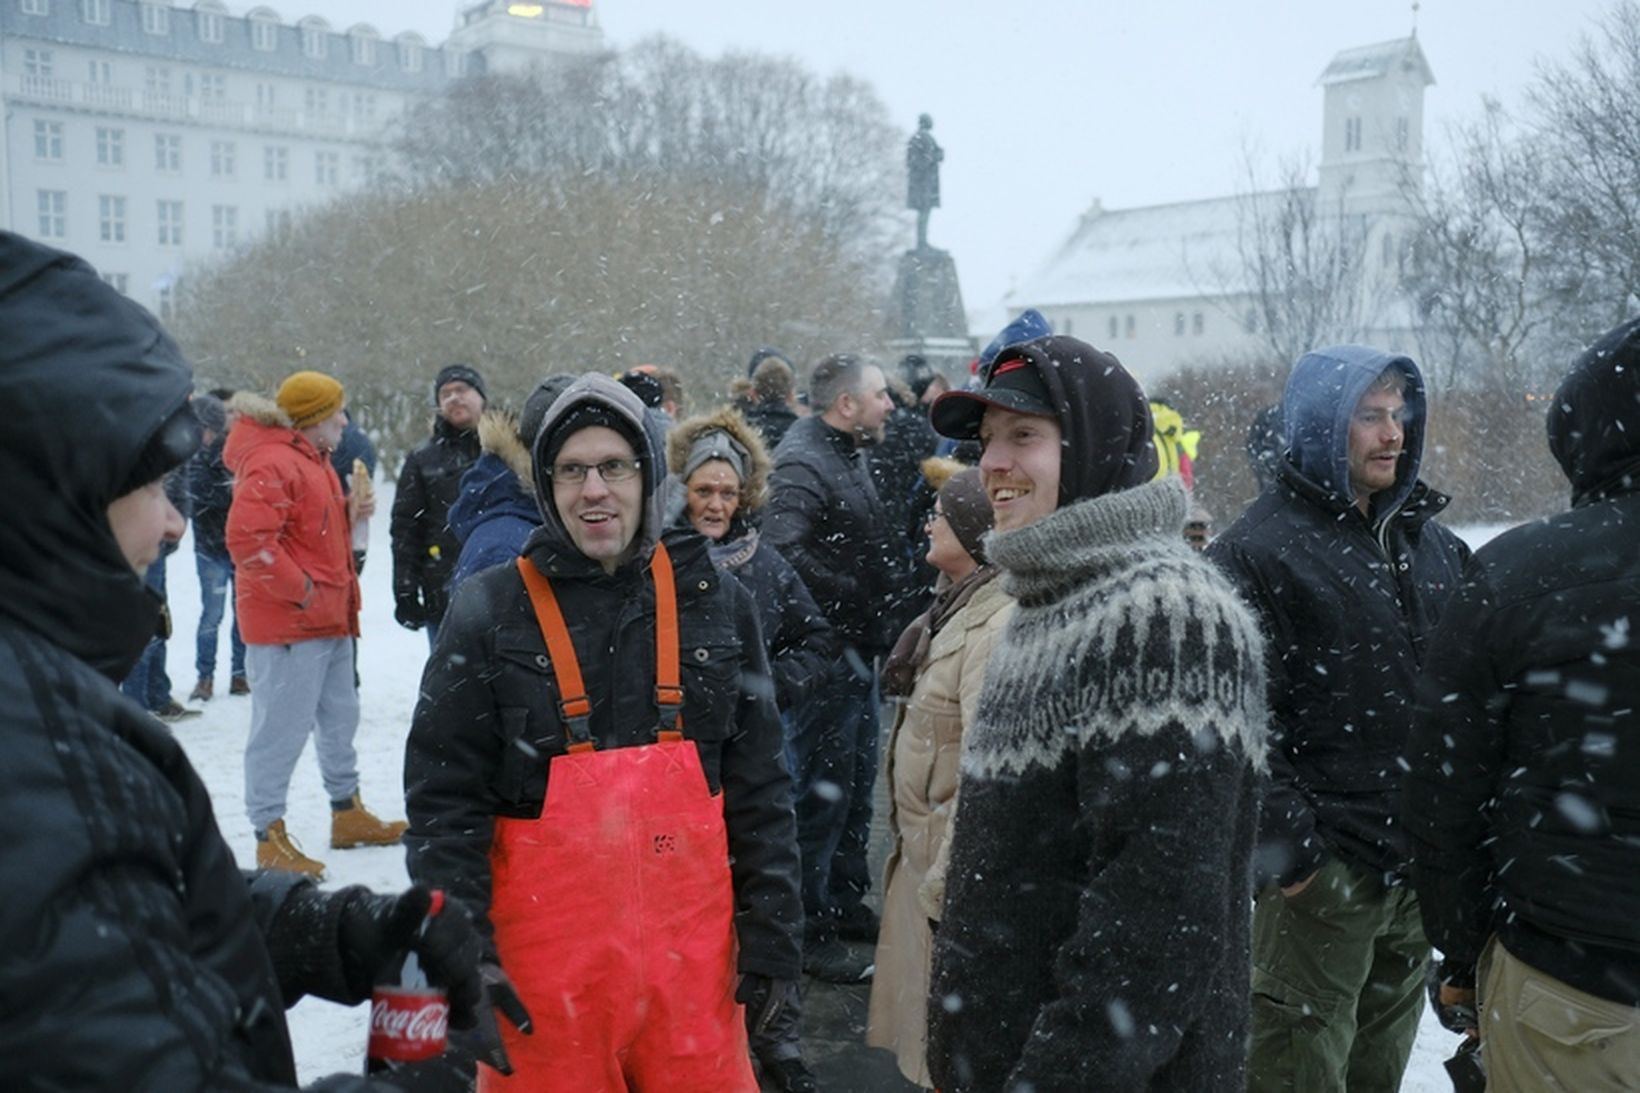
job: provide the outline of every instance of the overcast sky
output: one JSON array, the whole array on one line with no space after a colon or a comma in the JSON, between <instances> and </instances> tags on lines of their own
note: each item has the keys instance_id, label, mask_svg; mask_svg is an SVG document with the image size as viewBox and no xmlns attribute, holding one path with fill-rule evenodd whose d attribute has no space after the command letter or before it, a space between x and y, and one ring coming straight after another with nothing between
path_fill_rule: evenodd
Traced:
<instances>
[{"instance_id":1,"label":"overcast sky","mask_svg":"<svg viewBox=\"0 0 1640 1093\"><path fill-rule=\"evenodd\" d=\"M930 241L954 252L968 310L990 319L1004 294L1052 252L1096 196L1109 209L1223 195L1238 188L1244 146L1255 145L1271 161L1319 143L1322 93L1314 82L1331 57L1343 49L1406 36L1413 26L1412 4L1398 0L1015 0L593 0L608 43L619 47L656 32L668 33L711 55L735 47L793 56L825 74L842 69L872 82L908 137L920 112L931 113L943 149L942 208L932 216ZM1426 98L1426 141L1435 146L1446 123L1474 115L1483 93L1515 106L1541 58L1564 58L1610 6L1612 0L1423 0L1417 32L1437 80ZM412 28L441 43L453 25L455 0L271 0L286 20L321 13L338 28L366 20L387 36Z\"/></svg>"}]
</instances>

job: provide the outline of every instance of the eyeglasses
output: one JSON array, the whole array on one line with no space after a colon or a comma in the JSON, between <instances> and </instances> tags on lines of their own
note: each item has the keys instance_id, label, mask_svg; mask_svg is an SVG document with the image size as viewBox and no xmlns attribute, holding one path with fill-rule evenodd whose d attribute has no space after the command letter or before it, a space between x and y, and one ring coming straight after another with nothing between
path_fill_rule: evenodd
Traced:
<instances>
[{"instance_id":1,"label":"eyeglasses","mask_svg":"<svg viewBox=\"0 0 1640 1093\"><path fill-rule=\"evenodd\" d=\"M628 480L638 473L641 460L625 458L613 458L594 464L571 462L556 464L548 469L549 476L555 483L572 484L581 484L587 479L589 472L595 471L604 483L615 483Z\"/></svg>"},{"instance_id":2,"label":"eyeglasses","mask_svg":"<svg viewBox=\"0 0 1640 1093\"><path fill-rule=\"evenodd\" d=\"M936 510L931 510L925 518L925 526L930 526L938 520L944 519L945 515L942 511Z\"/></svg>"}]
</instances>

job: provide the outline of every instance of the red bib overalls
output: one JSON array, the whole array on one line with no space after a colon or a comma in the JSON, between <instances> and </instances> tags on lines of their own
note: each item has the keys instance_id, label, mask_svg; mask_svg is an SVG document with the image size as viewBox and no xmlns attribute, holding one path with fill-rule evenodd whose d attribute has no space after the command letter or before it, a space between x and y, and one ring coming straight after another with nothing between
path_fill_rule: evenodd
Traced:
<instances>
[{"instance_id":1,"label":"red bib overalls","mask_svg":"<svg viewBox=\"0 0 1640 1093\"><path fill-rule=\"evenodd\" d=\"M741 1010L735 1002L733 895L721 798L710 795L696 745L682 737L676 599L670 558L658 544L650 568L656 587L657 701L662 716L654 744L598 751L588 732L590 708L570 636L548 580L523 557L517 562L548 646L570 744L569 753L551 758L546 799L538 820L498 818L492 848L491 916L500 959L534 1018L535 1034L526 1038L502 1022L503 1039L516 1073L510 1079L480 1067L480 1089L599 1093L607 1091L686 1093L755 1092Z\"/></svg>"}]
</instances>

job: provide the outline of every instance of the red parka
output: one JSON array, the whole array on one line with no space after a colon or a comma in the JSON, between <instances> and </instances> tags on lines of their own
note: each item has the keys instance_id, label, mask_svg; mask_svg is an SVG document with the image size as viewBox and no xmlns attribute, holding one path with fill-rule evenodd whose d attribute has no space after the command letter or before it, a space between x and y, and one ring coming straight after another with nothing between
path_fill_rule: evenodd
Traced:
<instances>
[{"instance_id":1,"label":"red parka","mask_svg":"<svg viewBox=\"0 0 1640 1093\"><path fill-rule=\"evenodd\" d=\"M327 457L289 423L289 418L270 400L241 393L232 404L242 415L229 432L222 458L234 477L233 499L226 525L227 548L234 564L238 624L244 640L251 644L283 644L319 638L357 636L360 595L351 549L349 520L341 485Z\"/></svg>"}]
</instances>

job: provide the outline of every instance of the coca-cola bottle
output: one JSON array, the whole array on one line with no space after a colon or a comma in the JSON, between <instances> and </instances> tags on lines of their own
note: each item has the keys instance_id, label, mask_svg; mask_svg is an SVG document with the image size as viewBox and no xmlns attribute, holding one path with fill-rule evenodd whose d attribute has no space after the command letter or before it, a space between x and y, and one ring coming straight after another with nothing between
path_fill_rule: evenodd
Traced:
<instances>
[{"instance_id":1,"label":"coca-cola bottle","mask_svg":"<svg viewBox=\"0 0 1640 1093\"><path fill-rule=\"evenodd\" d=\"M366 1073L387 1073L407 1064L443 1055L446 1048L449 1006L445 990L430 984L415 952L408 948L398 959L390 962L377 979L372 995L366 1065ZM434 889L429 910L417 935L424 933L430 920L441 912L444 904L444 893Z\"/></svg>"}]
</instances>

